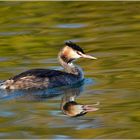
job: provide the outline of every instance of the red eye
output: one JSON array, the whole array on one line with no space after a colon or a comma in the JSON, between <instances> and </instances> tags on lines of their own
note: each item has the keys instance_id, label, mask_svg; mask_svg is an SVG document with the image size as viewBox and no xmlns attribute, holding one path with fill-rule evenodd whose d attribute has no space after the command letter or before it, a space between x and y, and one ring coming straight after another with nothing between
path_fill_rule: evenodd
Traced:
<instances>
[{"instance_id":1,"label":"red eye","mask_svg":"<svg viewBox=\"0 0 140 140\"><path fill-rule=\"evenodd\" d=\"M81 52L77 51L77 54L80 55L81 55Z\"/></svg>"}]
</instances>

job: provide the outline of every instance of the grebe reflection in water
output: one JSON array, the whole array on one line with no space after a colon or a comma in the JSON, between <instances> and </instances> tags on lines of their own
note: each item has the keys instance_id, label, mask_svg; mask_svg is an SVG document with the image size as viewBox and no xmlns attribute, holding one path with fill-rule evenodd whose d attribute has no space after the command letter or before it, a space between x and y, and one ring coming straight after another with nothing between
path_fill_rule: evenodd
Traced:
<instances>
[{"instance_id":1,"label":"grebe reflection in water","mask_svg":"<svg viewBox=\"0 0 140 140\"><path fill-rule=\"evenodd\" d=\"M80 67L74 65L73 62L75 60L79 58L83 58L96 59L95 57L85 54L83 50L77 45L69 41L70 42L66 42L64 48L60 51L58 55L58 59L61 65L64 69L64 71L53 70L45 69L33 69L26 71L7 80L2 83L1 82L0 88L3 89L37 89L50 88L63 86L72 85L81 81L84 79L83 72Z\"/></svg>"},{"instance_id":2,"label":"grebe reflection in water","mask_svg":"<svg viewBox=\"0 0 140 140\"><path fill-rule=\"evenodd\" d=\"M77 117L82 116L88 113L89 112L93 112L98 110L100 108L95 107L100 104L99 103L98 101L96 104L90 105L81 104L75 101L77 96L81 93L80 92L79 88L73 88L75 89L70 89L68 94L67 92L62 98L61 105L61 107L60 107L63 113L68 116L73 117Z\"/></svg>"},{"instance_id":3,"label":"grebe reflection in water","mask_svg":"<svg viewBox=\"0 0 140 140\"><path fill-rule=\"evenodd\" d=\"M75 100L80 96L80 94L84 89L84 87L87 83L84 84L83 81L81 84L75 85L71 87L67 87L59 88L48 89L26 90L12 90L7 92L6 90L2 91L5 93L5 96L3 96L4 94L1 95L0 100L3 101L11 100L26 101L36 101L43 102L53 98L57 99L58 97L58 100L61 95L60 106L61 106L60 108L63 113L64 114L70 117L75 117L82 116L90 112L93 112L98 110L99 109L95 107L98 105L98 104L87 105L79 103Z\"/></svg>"}]
</instances>

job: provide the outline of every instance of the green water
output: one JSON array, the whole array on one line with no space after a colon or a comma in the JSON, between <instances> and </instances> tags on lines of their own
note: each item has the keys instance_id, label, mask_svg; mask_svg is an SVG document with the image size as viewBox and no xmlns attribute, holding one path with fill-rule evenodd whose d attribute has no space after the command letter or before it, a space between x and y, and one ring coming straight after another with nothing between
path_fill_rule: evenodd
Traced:
<instances>
[{"instance_id":1,"label":"green water","mask_svg":"<svg viewBox=\"0 0 140 140\"><path fill-rule=\"evenodd\" d=\"M84 85L84 89L77 98L77 102L84 104L95 104L96 102L100 102L99 109L98 111L89 113L84 116L76 118L71 118L62 114L60 107L61 99L63 95L48 99L46 98L42 100L38 99L33 100L28 97L30 95L22 96L16 96L0 91L0 138L51 138L55 139L78 138L140 138L140 106L139 81L140 75L139 71L140 43L140 2L54 2L22 2L18 1L12 2L0 2L0 80L4 80L23 71L33 68L44 68L61 69L56 58L57 54L61 47L63 47L64 41L71 40L78 44L84 49L86 53L91 54L98 58L96 61L82 59L75 62L84 69L85 77L90 79L89 84Z\"/></svg>"}]
</instances>

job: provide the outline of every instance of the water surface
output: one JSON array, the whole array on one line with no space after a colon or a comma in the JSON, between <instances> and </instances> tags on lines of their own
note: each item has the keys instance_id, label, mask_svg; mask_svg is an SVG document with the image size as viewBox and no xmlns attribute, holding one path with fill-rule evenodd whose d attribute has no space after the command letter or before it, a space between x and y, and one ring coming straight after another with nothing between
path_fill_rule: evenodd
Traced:
<instances>
[{"instance_id":1,"label":"water surface","mask_svg":"<svg viewBox=\"0 0 140 140\"><path fill-rule=\"evenodd\" d=\"M35 95L33 91L25 95L20 92L16 92L10 94L4 91L0 91L0 138L52 138L56 139L79 138L140 138L140 112L139 108L140 104L139 83L139 57L140 52L139 48L140 44L140 2L55 2L22 2L18 1L12 2L0 2L0 80L4 80L26 70L33 68L42 68L61 69L60 65L57 62L57 53L63 45L65 41L69 40L73 41L82 47L85 51L85 52L93 55L98 58L96 61L82 59L75 62L84 69L85 77L89 79L82 88L76 100L80 103L85 104L93 104L100 101L99 110L95 112L91 112L83 116L77 118L73 118L63 115L60 109L61 98L64 96L56 92L57 96L52 96L51 98Z\"/></svg>"}]
</instances>

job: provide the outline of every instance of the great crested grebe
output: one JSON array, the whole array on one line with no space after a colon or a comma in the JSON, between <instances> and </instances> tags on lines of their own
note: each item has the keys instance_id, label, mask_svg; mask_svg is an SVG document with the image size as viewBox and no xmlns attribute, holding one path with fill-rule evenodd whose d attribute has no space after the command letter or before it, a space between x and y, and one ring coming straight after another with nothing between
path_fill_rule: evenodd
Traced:
<instances>
[{"instance_id":1,"label":"great crested grebe","mask_svg":"<svg viewBox=\"0 0 140 140\"><path fill-rule=\"evenodd\" d=\"M58 59L61 65L64 69L64 71L53 70L45 69L32 69L24 72L11 78L10 79L5 81L1 84L0 88L5 89L37 89L50 88L62 86L71 85L76 83L84 79L83 73L81 69L73 64L73 61L79 58L83 58L96 59L95 57L88 55L85 54L83 50L79 46L75 44L70 41L69 41L65 43L65 45L59 53L58 55Z\"/></svg>"}]
</instances>

